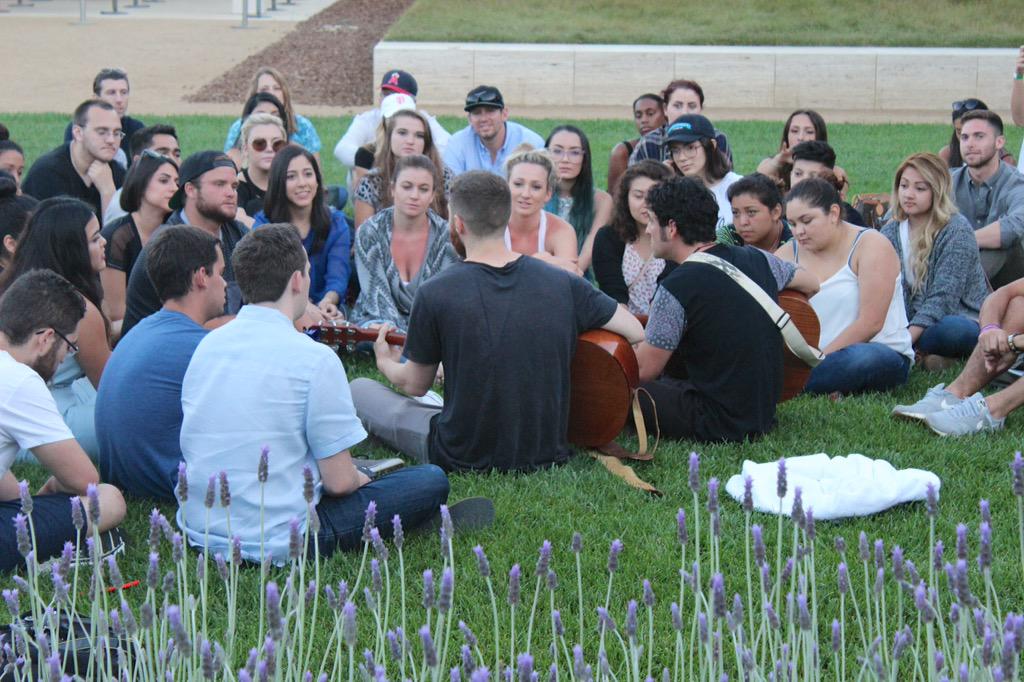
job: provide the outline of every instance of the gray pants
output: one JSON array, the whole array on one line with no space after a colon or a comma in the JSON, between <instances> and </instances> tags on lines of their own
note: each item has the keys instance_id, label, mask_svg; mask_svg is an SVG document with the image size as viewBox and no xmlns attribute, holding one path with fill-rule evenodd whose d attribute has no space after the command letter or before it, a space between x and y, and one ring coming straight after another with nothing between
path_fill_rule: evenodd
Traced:
<instances>
[{"instance_id":1,"label":"gray pants","mask_svg":"<svg viewBox=\"0 0 1024 682\"><path fill-rule=\"evenodd\" d=\"M984 270L994 290L1024 276L1024 245L1017 243L1005 249L980 249L981 262Z\"/></svg>"},{"instance_id":2,"label":"gray pants","mask_svg":"<svg viewBox=\"0 0 1024 682\"><path fill-rule=\"evenodd\" d=\"M356 378L349 384L356 413L367 432L376 437L392 448L420 463L429 463L429 434L431 418L440 412L441 408L425 404L395 391L374 380L366 378Z\"/></svg>"}]
</instances>

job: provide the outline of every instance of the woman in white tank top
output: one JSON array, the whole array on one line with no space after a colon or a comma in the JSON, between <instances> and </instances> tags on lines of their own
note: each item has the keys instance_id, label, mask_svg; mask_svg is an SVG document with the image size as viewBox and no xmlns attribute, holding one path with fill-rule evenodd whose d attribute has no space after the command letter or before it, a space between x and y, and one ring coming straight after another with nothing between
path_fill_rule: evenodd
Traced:
<instances>
[{"instance_id":1,"label":"woman in white tank top","mask_svg":"<svg viewBox=\"0 0 1024 682\"><path fill-rule=\"evenodd\" d=\"M530 255L579 275L576 265L577 256L575 231L570 224L544 210L545 204L550 200L557 181L553 163L544 151L526 150L512 155L505 164L512 200L511 215L505 233L505 245L511 250L524 255Z\"/></svg>"},{"instance_id":2,"label":"woman in white tank top","mask_svg":"<svg viewBox=\"0 0 1024 682\"><path fill-rule=\"evenodd\" d=\"M795 238L776 252L779 257L795 262L816 276L821 283L820 291L809 300L821 324L820 345L827 358L812 371L805 390L810 393L828 394L888 390L906 382L913 353L904 304L899 258L890 242L878 232L853 226L841 219L842 207L838 192L832 183L822 178L812 178L796 185L788 195L786 211Z\"/></svg>"}]
</instances>

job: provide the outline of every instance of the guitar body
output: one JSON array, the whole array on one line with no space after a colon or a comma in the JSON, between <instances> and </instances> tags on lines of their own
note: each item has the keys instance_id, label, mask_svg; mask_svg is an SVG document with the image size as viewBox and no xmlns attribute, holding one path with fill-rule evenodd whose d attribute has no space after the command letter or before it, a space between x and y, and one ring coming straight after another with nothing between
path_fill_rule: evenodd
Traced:
<instances>
[{"instance_id":1,"label":"guitar body","mask_svg":"<svg viewBox=\"0 0 1024 682\"><path fill-rule=\"evenodd\" d=\"M628 417L635 389L639 386L639 373L637 360L633 349L624 337L605 330L591 330L580 335L571 369L572 384L571 389L568 434L569 443L581 447L599 447L613 441L622 430Z\"/></svg>"},{"instance_id":2,"label":"guitar body","mask_svg":"<svg viewBox=\"0 0 1024 682\"><path fill-rule=\"evenodd\" d=\"M820 335L820 323L806 296L794 290L784 289L778 294L778 305L787 312L805 340L810 346L817 347ZM783 369L784 373L783 390L780 402L788 400L800 394L803 390L811 372L811 368L784 346L783 351Z\"/></svg>"}]
</instances>

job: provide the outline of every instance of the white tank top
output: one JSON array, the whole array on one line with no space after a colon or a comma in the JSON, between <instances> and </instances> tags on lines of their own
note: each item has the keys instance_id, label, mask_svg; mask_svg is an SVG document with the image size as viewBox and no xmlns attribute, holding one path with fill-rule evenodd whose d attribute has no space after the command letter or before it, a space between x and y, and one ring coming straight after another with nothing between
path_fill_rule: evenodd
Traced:
<instances>
[{"instance_id":1,"label":"white tank top","mask_svg":"<svg viewBox=\"0 0 1024 682\"><path fill-rule=\"evenodd\" d=\"M860 239L867 230L859 232L851 248L846 264L821 284L818 293L810 298L810 304L819 318L820 326L819 348L825 348L851 324L856 320L859 312L859 281L851 266L852 257ZM909 332L902 291L902 276L898 274L894 283L894 289L882 329L869 342L883 344L913 361L914 353ZM794 240L795 261L799 263L798 245Z\"/></svg>"},{"instance_id":2,"label":"white tank top","mask_svg":"<svg viewBox=\"0 0 1024 682\"><path fill-rule=\"evenodd\" d=\"M545 251L546 233L546 218L547 212L542 210L540 214L540 224L538 232L538 243L536 251L534 253ZM512 250L511 234L508 225L504 232L504 240L506 247L510 250ZM523 254L526 255L533 255L531 254Z\"/></svg>"}]
</instances>

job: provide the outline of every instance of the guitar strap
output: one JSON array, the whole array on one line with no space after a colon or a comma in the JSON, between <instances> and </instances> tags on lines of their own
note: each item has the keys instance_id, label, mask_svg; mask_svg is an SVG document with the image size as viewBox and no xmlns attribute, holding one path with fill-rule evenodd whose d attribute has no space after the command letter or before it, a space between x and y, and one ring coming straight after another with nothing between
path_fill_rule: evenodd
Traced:
<instances>
[{"instance_id":1,"label":"guitar strap","mask_svg":"<svg viewBox=\"0 0 1024 682\"><path fill-rule=\"evenodd\" d=\"M685 261L711 265L730 277L755 299L780 331L787 346L795 355L812 368L818 365L824 357L820 350L808 344L792 321L790 315L784 310L759 286L737 267L721 258L705 252L697 252L688 257Z\"/></svg>"}]
</instances>

